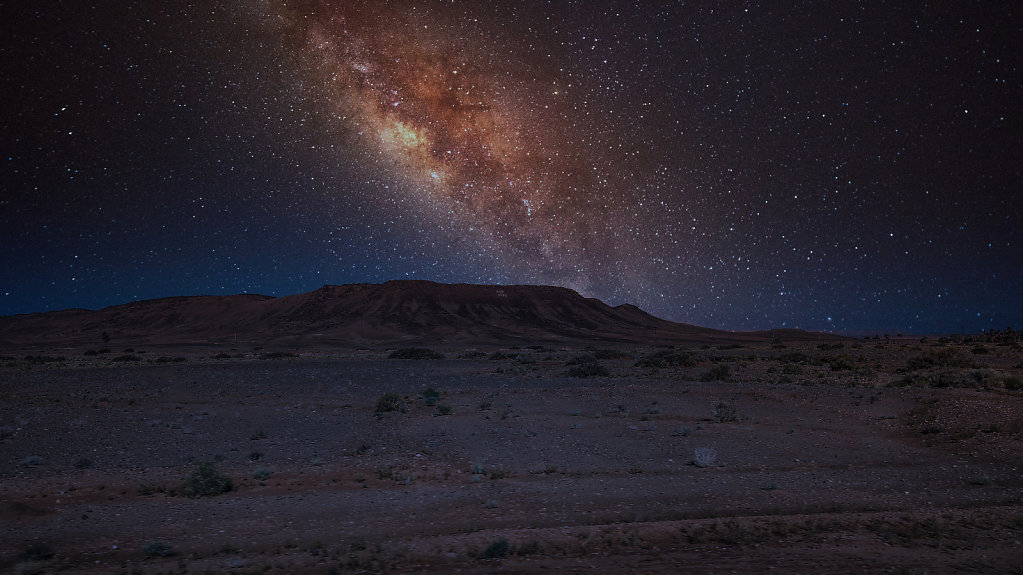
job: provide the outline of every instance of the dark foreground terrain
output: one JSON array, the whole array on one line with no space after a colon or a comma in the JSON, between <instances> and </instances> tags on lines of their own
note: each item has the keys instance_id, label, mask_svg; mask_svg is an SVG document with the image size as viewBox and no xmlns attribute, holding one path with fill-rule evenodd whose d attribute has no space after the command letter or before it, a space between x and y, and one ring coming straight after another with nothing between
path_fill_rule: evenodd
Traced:
<instances>
[{"instance_id":1,"label":"dark foreground terrain","mask_svg":"<svg viewBox=\"0 0 1023 575\"><path fill-rule=\"evenodd\" d=\"M0 571L16 573L582 573L820 573L1022 573L1023 559L1023 352L1017 342L870 341L837 343L698 346L687 348L441 350L446 359L388 359L388 352L200 352L169 349L7 356L0 366Z\"/></svg>"}]
</instances>

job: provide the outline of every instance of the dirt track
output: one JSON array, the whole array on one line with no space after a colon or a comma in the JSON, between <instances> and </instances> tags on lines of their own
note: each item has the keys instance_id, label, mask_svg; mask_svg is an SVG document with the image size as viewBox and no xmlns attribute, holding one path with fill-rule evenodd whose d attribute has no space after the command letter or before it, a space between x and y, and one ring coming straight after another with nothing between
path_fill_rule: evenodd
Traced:
<instances>
[{"instance_id":1,"label":"dirt track","mask_svg":"<svg viewBox=\"0 0 1023 575\"><path fill-rule=\"evenodd\" d=\"M133 360L113 362L103 355L51 362L9 357L0 375L0 568L17 572L148 573L510 572L703 573L815 572L1018 573L1023 561L1023 397L998 382L1019 373L1019 348L994 348L969 369L990 375L975 385L954 387L888 386L903 377L907 358L928 353L927 345L856 343L842 349L740 348L692 350L695 367L642 368L634 364L653 350L626 350L628 357L598 361L610 373L582 378L565 375L581 350L504 350L507 357L426 361L390 360L378 352L347 354L320 352L269 359L239 352L220 360L190 354L184 362ZM234 491L213 497L189 498L175 492L198 461L215 461L218 470L234 479ZM377 413L377 402L385 392L398 394L398 410ZM698 380L720 364L730 366L726 382ZM853 367L833 370L837 353L851 358ZM692 464L698 449L713 457L702 466ZM433 406L428 388L440 393Z\"/></svg>"}]
</instances>

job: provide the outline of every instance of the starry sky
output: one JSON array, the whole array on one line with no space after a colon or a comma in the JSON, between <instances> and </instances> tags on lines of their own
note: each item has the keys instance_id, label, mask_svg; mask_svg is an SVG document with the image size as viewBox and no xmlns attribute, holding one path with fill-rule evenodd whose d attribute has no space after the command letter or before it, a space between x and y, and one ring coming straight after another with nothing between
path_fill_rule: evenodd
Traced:
<instances>
[{"instance_id":1,"label":"starry sky","mask_svg":"<svg viewBox=\"0 0 1023 575\"><path fill-rule=\"evenodd\" d=\"M1023 9L1015 2L775 2L241 0L198 2L1 2L3 83L0 227L0 315L108 305L174 295L257 293L281 296L336 284L419 278L443 282L548 284L565 286L613 305L629 302L666 319L725 329L798 328L847 332L968 332L1023 324L1023 75Z\"/></svg>"}]
</instances>

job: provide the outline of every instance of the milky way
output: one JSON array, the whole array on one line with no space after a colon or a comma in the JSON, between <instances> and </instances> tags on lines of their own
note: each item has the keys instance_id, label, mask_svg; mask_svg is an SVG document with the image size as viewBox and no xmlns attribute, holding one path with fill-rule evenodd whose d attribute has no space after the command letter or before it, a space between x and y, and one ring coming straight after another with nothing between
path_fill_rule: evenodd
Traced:
<instances>
[{"instance_id":1,"label":"milky way","mask_svg":"<svg viewBox=\"0 0 1023 575\"><path fill-rule=\"evenodd\" d=\"M433 10L415 4L324 3L277 6L287 25L284 33L303 42L296 56L313 70L312 82L327 96L317 103L329 119L358 134L353 144L369 155L380 155L390 177L403 178L402 192L409 208L439 219L435 224L456 227L496 258L529 277L586 290L594 286L595 260L616 259L607 214L615 211L615 201L598 183L605 156L601 151L585 154L570 133L578 128L569 102L577 89L570 75L555 69L550 56L530 49L515 49L512 37L492 38L474 14L455 10Z\"/></svg>"},{"instance_id":2,"label":"milky way","mask_svg":"<svg viewBox=\"0 0 1023 575\"><path fill-rule=\"evenodd\" d=\"M163 296L252 292L281 296L335 284L415 278L446 282L556 284L614 304L630 302L666 319L730 329L787 327L862 332L970 331L1023 324L1023 228L1020 183L1023 179L1023 78L1017 41L1023 34L1020 11L1011 1L909 7L852 1L790 7L765 3L558 1L208 1L185 3L130 3L117 11L90 2L4 4L11 33L2 46L4 96L0 212L0 314L101 306Z\"/></svg>"}]
</instances>

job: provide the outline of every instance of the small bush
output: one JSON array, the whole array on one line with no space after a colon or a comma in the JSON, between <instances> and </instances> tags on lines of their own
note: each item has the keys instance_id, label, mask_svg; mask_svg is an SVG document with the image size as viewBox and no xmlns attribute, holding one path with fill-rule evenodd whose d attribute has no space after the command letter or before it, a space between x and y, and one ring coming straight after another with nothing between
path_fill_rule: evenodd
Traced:
<instances>
[{"instance_id":1,"label":"small bush","mask_svg":"<svg viewBox=\"0 0 1023 575\"><path fill-rule=\"evenodd\" d=\"M391 359L424 360L441 360L446 358L443 354L427 348L401 348L392 352L388 357Z\"/></svg>"},{"instance_id":2,"label":"small bush","mask_svg":"<svg viewBox=\"0 0 1023 575\"><path fill-rule=\"evenodd\" d=\"M698 467L708 467L714 465L717 460L717 453L715 449L706 447L695 448L692 463Z\"/></svg>"},{"instance_id":3,"label":"small bush","mask_svg":"<svg viewBox=\"0 0 1023 575\"><path fill-rule=\"evenodd\" d=\"M168 557L174 554L173 546L169 543L164 541L153 541L146 545L144 551L145 557Z\"/></svg>"},{"instance_id":4,"label":"small bush","mask_svg":"<svg viewBox=\"0 0 1023 575\"><path fill-rule=\"evenodd\" d=\"M714 419L719 422L733 422L738 420L737 411L736 406L732 403L723 401L716 404L713 411Z\"/></svg>"},{"instance_id":5,"label":"small bush","mask_svg":"<svg viewBox=\"0 0 1023 575\"><path fill-rule=\"evenodd\" d=\"M728 365L720 364L712 367L705 373L701 376L700 380L705 382L718 381L727 381L730 376L730 369Z\"/></svg>"},{"instance_id":6,"label":"small bush","mask_svg":"<svg viewBox=\"0 0 1023 575\"><path fill-rule=\"evenodd\" d=\"M214 496L231 491L233 487L233 481L230 477L220 473L212 461L199 463L195 469L184 480L180 490L182 494L188 497L199 497Z\"/></svg>"},{"instance_id":7,"label":"small bush","mask_svg":"<svg viewBox=\"0 0 1023 575\"><path fill-rule=\"evenodd\" d=\"M907 362L907 368L912 371L926 369L936 367L946 368L959 367L967 368L975 365L973 361L961 355L956 349L950 348L940 348L929 350L920 355L910 358Z\"/></svg>"},{"instance_id":8,"label":"small bush","mask_svg":"<svg viewBox=\"0 0 1023 575\"><path fill-rule=\"evenodd\" d=\"M29 546L22 551L16 558L20 561L42 561L47 560L53 557L54 553L48 545L41 543L37 543Z\"/></svg>"},{"instance_id":9,"label":"small bush","mask_svg":"<svg viewBox=\"0 0 1023 575\"><path fill-rule=\"evenodd\" d=\"M444 404L439 404L436 408L436 414L439 416L444 416L452 414L452 406Z\"/></svg>"},{"instance_id":10,"label":"small bush","mask_svg":"<svg viewBox=\"0 0 1023 575\"><path fill-rule=\"evenodd\" d=\"M271 477L272 472L264 468L260 468L253 472L252 478L263 481Z\"/></svg>"},{"instance_id":11,"label":"small bush","mask_svg":"<svg viewBox=\"0 0 1023 575\"><path fill-rule=\"evenodd\" d=\"M377 401L375 407L375 413L396 412L404 412L406 409L404 401L398 394L389 392L380 396Z\"/></svg>"},{"instance_id":12,"label":"small bush","mask_svg":"<svg viewBox=\"0 0 1023 575\"><path fill-rule=\"evenodd\" d=\"M124 355L117 356L109 360L115 362L138 362L142 360L138 356L129 354Z\"/></svg>"},{"instance_id":13,"label":"small bush","mask_svg":"<svg viewBox=\"0 0 1023 575\"><path fill-rule=\"evenodd\" d=\"M622 351L610 349L597 349L592 352L593 357L598 360L609 360L628 359L629 355Z\"/></svg>"},{"instance_id":14,"label":"small bush","mask_svg":"<svg viewBox=\"0 0 1023 575\"><path fill-rule=\"evenodd\" d=\"M590 363L582 363L571 367L566 373L570 377L580 378L597 377L601 377L610 375L607 369L602 365L594 361Z\"/></svg>"},{"instance_id":15,"label":"small bush","mask_svg":"<svg viewBox=\"0 0 1023 575\"><path fill-rule=\"evenodd\" d=\"M690 353L684 351L670 350L661 350L653 354L644 357L640 359L635 363L635 367L650 368L656 369L674 367L695 367L697 363L696 358Z\"/></svg>"},{"instance_id":16,"label":"small bush","mask_svg":"<svg viewBox=\"0 0 1023 575\"><path fill-rule=\"evenodd\" d=\"M422 394L422 398L426 404L432 406L438 401L440 397L440 393L431 387L426 389Z\"/></svg>"},{"instance_id":17,"label":"small bush","mask_svg":"<svg viewBox=\"0 0 1023 575\"><path fill-rule=\"evenodd\" d=\"M494 541L483 550L482 557L486 559L493 558L498 558L506 556L510 550L510 545L507 539L502 538Z\"/></svg>"},{"instance_id":18,"label":"small bush","mask_svg":"<svg viewBox=\"0 0 1023 575\"><path fill-rule=\"evenodd\" d=\"M282 359L298 357L296 354L287 352L267 352L260 355L259 358L261 360L267 360Z\"/></svg>"},{"instance_id":19,"label":"small bush","mask_svg":"<svg viewBox=\"0 0 1023 575\"><path fill-rule=\"evenodd\" d=\"M856 369L857 365L854 359L850 356L846 354L841 354L832 358L831 358L829 362L832 370L836 371L845 370L852 370Z\"/></svg>"},{"instance_id":20,"label":"small bush","mask_svg":"<svg viewBox=\"0 0 1023 575\"><path fill-rule=\"evenodd\" d=\"M1013 391L1023 390L1023 379L1015 376L1008 376L1003 379L1003 383L1004 387L1008 390Z\"/></svg>"}]
</instances>

